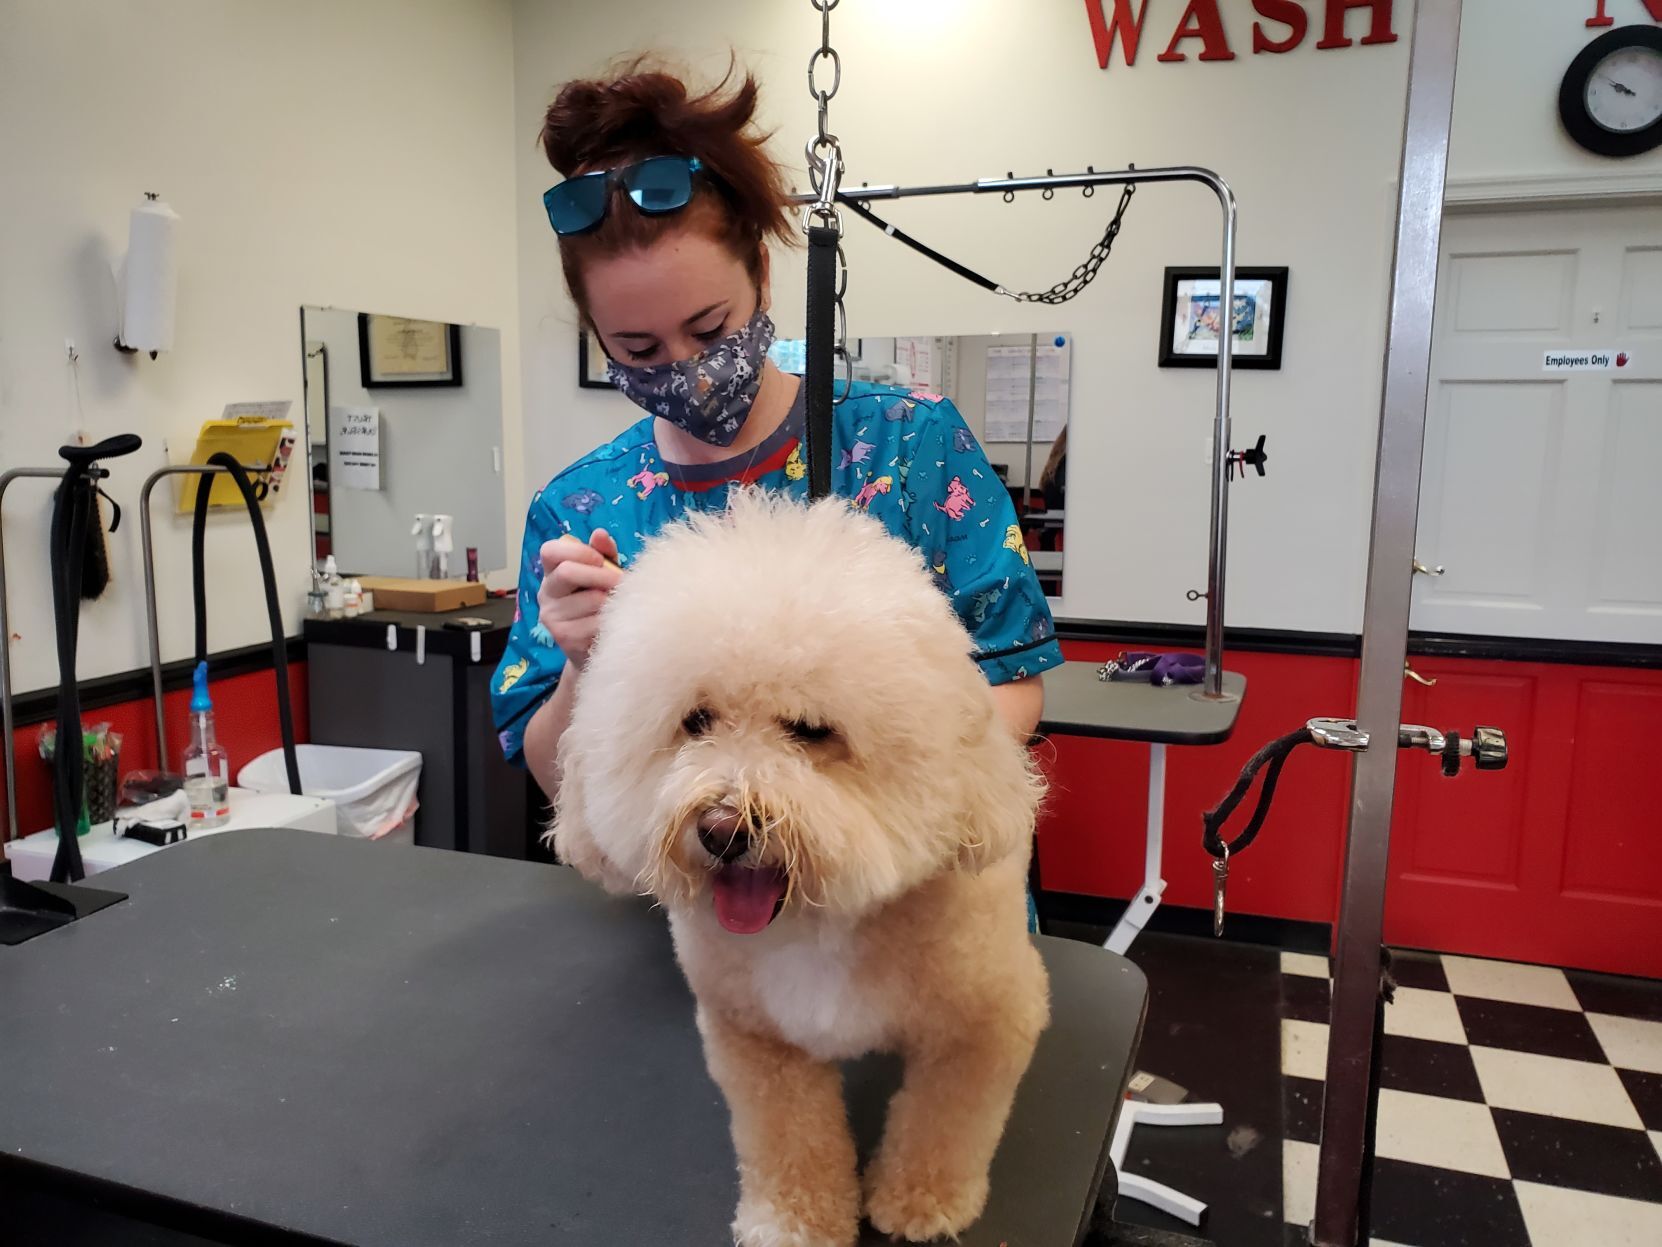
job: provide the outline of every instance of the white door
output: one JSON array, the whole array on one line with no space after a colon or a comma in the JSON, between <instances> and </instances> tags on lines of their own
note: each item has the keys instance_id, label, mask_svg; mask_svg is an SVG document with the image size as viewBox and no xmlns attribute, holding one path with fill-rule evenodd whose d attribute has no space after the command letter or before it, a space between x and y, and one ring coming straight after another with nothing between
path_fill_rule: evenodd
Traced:
<instances>
[{"instance_id":1,"label":"white door","mask_svg":"<svg viewBox=\"0 0 1662 1247\"><path fill-rule=\"evenodd\" d=\"M1447 569L1441 577L1417 576L1412 625L1431 632L1662 643L1662 210L1656 206L1453 215L1445 219L1419 522L1419 561ZM1608 349L1620 366L1601 371L1548 371L1545 355Z\"/></svg>"}]
</instances>

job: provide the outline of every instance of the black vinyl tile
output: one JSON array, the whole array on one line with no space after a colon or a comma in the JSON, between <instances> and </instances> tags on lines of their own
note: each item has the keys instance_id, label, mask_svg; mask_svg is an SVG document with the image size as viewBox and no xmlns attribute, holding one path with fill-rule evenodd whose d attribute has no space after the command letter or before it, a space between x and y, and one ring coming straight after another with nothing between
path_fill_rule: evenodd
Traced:
<instances>
[{"instance_id":1,"label":"black vinyl tile","mask_svg":"<svg viewBox=\"0 0 1662 1247\"><path fill-rule=\"evenodd\" d=\"M1385 1159L1375 1160L1371 1237L1416 1247L1531 1247L1529 1236L1511 1181ZM1571 1247L1567 1244L1540 1244L1535 1247Z\"/></svg>"},{"instance_id":2,"label":"black vinyl tile","mask_svg":"<svg viewBox=\"0 0 1662 1247\"><path fill-rule=\"evenodd\" d=\"M1284 1133L1286 1138L1294 1141L1315 1144L1319 1143L1324 1089L1324 1081L1291 1076L1283 1076L1285 1106Z\"/></svg>"},{"instance_id":3,"label":"black vinyl tile","mask_svg":"<svg viewBox=\"0 0 1662 1247\"><path fill-rule=\"evenodd\" d=\"M1383 1040L1380 1085L1387 1089L1479 1103L1485 1102L1481 1086L1469 1048L1463 1045L1396 1035L1386 1035Z\"/></svg>"},{"instance_id":4,"label":"black vinyl tile","mask_svg":"<svg viewBox=\"0 0 1662 1247\"><path fill-rule=\"evenodd\" d=\"M1646 1072L1618 1069L1617 1073L1647 1130L1662 1131L1662 1075Z\"/></svg>"},{"instance_id":5,"label":"black vinyl tile","mask_svg":"<svg viewBox=\"0 0 1662 1247\"><path fill-rule=\"evenodd\" d=\"M1584 1013L1573 1011L1471 997L1455 997L1468 1042L1473 1045L1605 1064L1605 1055Z\"/></svg>"},{"instance_id":6,"label":"black vinyl tile","mask_svg":"<svg viewBox=\"0 0 1662 1247\"><path fill-rule=\"evenodd\" d=\"M1226 1117L1220 1126L1174 1128L1140 1127L1133 1134L1127 1156L1127 1170L1167 1184L1210 1205L1204 1236L1229 1247L1279 1247L1282 1209L1282 1101L1278 1004L1279 950L1264 946L1143 932L1128 953L1145 973L1150 985L1149 1011L1137 1065L1186 1087L1192 1101L1218 1100ZM1193 1229L1137 1201L1120 1198L1116 1207L1117 1220L1179 1233Z\"/></svg>"},{"instance_id":7,"label":"black vinyl tile","mask_svg":"<svg viewBox=\"0 0 1662 1247\"><path fill-rule=\"evenodd\" d=\"M1440 959L1437 955L1393 950L1391 956L1392 977L1400 986L1431 990L1449 991L1449 986Z\"/></svg>"},{"instance_id":8,"label":"black vinyl tile","mask_svg":"<svg viewBox=\"0 0 1662 1247\"><path fill-rule=\"evenodd\" d=\"M1662 1022L1662 981L1604 975L1578 971L1565 971L1565 975L1585 1011Z\"/></svg>"},{"instance_id":9,"label":"black vinyl tile","mask_svg":"<svg viewBox=\"0 0 1662 1247\"><path fill-rule=\"evenodd\" d=\"M1281 1017L1324 1024L1329 1023L1331 991L1329 980L1303 975L1282 975L1281 980Z\"/></svg>"},{"instance_id":10,"label":"black vinyl tile","mask_svg":"<svg viewBox=\"0 0 1662 1247\"><path fill-rule=\"evenodd\" d=\"M1491 1112L1513 1179L1593 1192L1622 1198L1662 1202L1662 1160L1643 1131L1495 1108Z\"/></svg>"},{"instance_id":11,"label":"black vinyl tile","mask_svg":"<svg viewBox=\"0 0 1662 1247\"><path fill-rule=\"evenodd\" d=\"M1309 1241L1309 1227L1304 1225L1297 1225L1290 1223L1284 1223L1283 1240L1284 1247L1308 1247Z\"/></svg>"}]
</instances>

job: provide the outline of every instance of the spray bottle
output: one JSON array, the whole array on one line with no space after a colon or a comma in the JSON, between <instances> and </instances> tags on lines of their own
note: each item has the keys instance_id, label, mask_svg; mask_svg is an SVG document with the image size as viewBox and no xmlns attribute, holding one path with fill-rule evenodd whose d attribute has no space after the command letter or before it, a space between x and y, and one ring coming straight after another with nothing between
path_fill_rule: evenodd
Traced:
<instances>
[{"instance_id":1,"label":"spray bottle","mask_svg":"<svg viewBox=\"0 0 1662 1247\"><path fill-rule=\"evenodd\" d=\"M182 758L186 793L190 808L190 827L193 831L221 826L229 817L229 769L227 751L217 743L213 710L207 687L207 663L198 662L194 675L194 688L190 706L190 740Z\"/></svg>"}]
</instances>

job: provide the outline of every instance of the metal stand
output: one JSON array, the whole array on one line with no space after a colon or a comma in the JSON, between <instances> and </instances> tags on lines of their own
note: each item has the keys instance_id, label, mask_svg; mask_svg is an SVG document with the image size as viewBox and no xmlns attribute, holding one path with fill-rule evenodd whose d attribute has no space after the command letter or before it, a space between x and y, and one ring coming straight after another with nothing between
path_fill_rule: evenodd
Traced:
<instances>
[{"instance_id":1,"label":"metal stand","mask_svg":"<svg viewBox=\"0 0 1662 1247\"><path fill-rule=\"evenodd\" d=\"M1397 740L1401 709L1442 211L1462 0L1419 0L1413 27L1374 497L1356 727L1380 746L1356 753L1344 881L1337 928L1329 1049L1312 1242L1321 1247L1354 1247L1361 1232L1359 1212L1368 1134L1375 1019L1379 996L1388 845L1398 750L1385 744Z\"/></svg>"},{"instance_id":2,"label":"metal stand","mask_svg":"<svg viewBox=\"0 0 1662 1247\"><path fill-rule=\"evenodd\" d=\"M1207 1205L1164 1184L1124 1171L1124 1161L1132 1131L1137 1125L1162 1126L1197 1126L1222 1124L1223 1109L1218 1103L1190 1103L1163 1105L1127 1100L1117 1121L1110 1148L1110 1156L1117 1179L1119 1194L1133 1198L1194 1226L1198 1226L1203 1218Z\"/></svg>"},{"instance_id":3,"label":"metal stand","mask_svg":"<svg viewBox=\"0 0 1662 1247\"><path fill-rule=\"evenodd\" d=\"M4 734L4 775L6 791L6 823L0 843L24 834L18 824L16 793L16 768L14 750L14 718L9 653L11 635L6 584L3 527L0 522L0 728ZM0 508L6 490L12 481L21 478L61 480L66 471L60 468L19 468L0 473ZM107 476L107 471L99 469L101 476Z\"/></svg>"},{"instance_id":4,"label":"metal stand","mask_svg":"<svg viewBox=\"0 0 1662 1247\"><path fill-rule=\"evenodd\" d=\"M1126 952L1161 902L1166 883L1163 877L1163 826L1165 803L1166 745L1153 742L1149 754L1149 787L1147 803L1144 882L1130 901L1104 945L1108 950L1122 954Z\"/></svg>"}]
</instances>

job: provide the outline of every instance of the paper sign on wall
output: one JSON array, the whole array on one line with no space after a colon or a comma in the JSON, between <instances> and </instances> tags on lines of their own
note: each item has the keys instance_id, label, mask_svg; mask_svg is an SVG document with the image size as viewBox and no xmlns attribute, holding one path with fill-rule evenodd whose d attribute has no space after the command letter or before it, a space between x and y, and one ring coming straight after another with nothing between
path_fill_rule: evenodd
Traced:
<instances>
[{"instance_id":1,"label":"paper sign on wall","mask_svg":"<svg viewBox=\"0 0 1662 1247\"><path fill-rule=\"evenodd\" d=\"M1626 367L1630 361L1630 355L1612 348L1594 349L1548 350L1544 352L1543 372L1603 371Z\"/></svg>"},{"instance_id":2,"label":"paper sign on wall","mask_svg":"<svg viewBox=\"0 0 1662 1247\"><path fill-rule=\"evenodd\" d=\"M376 407L337 406L330 409L330 487L378 491L381 487L380 473L381 441L379 411Z\"/></svg>"}]
</instances>

